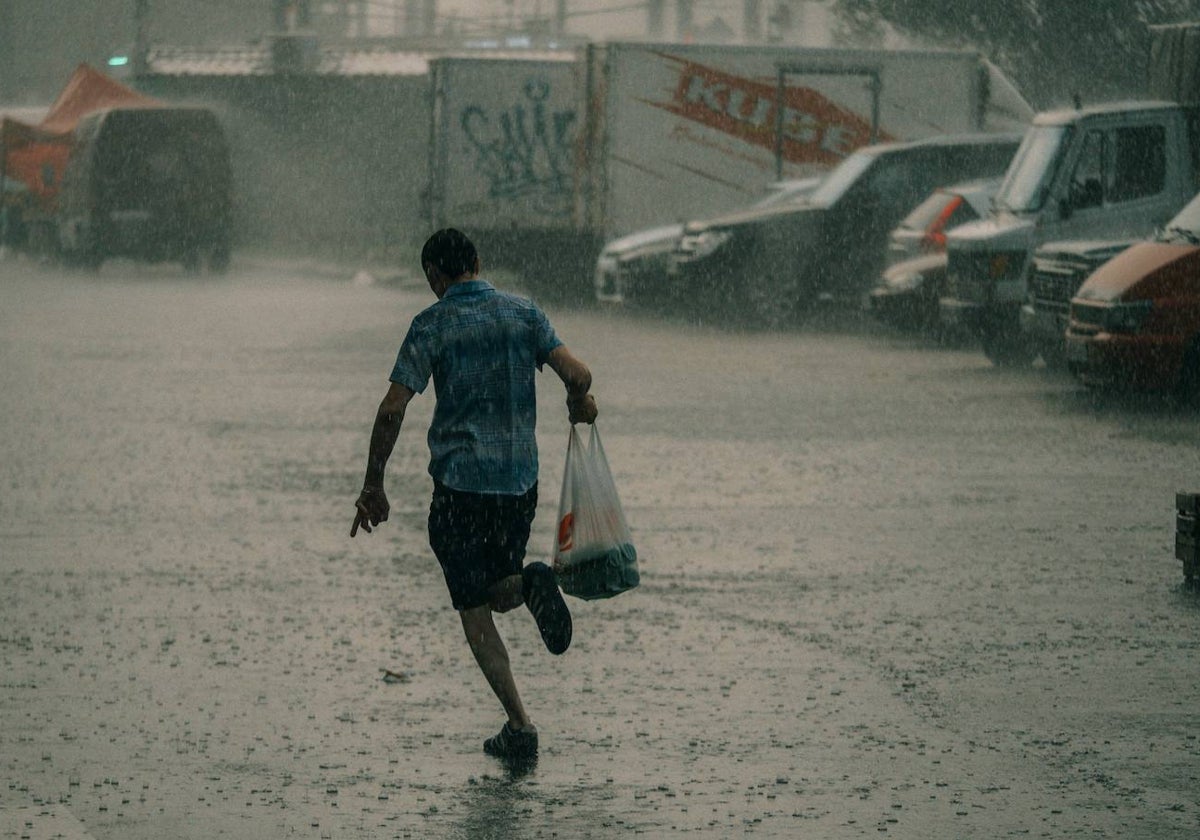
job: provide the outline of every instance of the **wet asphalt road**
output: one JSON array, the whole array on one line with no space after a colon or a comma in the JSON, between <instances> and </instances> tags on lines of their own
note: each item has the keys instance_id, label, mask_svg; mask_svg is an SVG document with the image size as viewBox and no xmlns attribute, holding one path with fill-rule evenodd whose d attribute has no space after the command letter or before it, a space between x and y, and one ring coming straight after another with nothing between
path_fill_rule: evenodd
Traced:
<instances>
[{"instance_id":1,"label":"wet asphalt road","mask_svg":"<svg viewBox=\"0 0 1200 840\"><path fill-rule=\"evenodd\" d=\"M575 602L575 643L561 659L547 655L526 613L499 617L526 704L542 732L542 758L533 772L512 774L479 750L503 719L470 658L425 539L427 395L414 402L388 473L393 518L373 536L347 539L372 417L409 318L431 299L414 281L371 286L311 265L244 259L227 278L188 278L173 269L107 264L98 276L57 274L14 261L0 267L0 837L189 838L568 838L642 836L1194 838L1200 829L1200 599L1183 591L1173 544L1175 490L1200 490L1200 416L1162 401L1093 397L1059 375L995 370L975 350L935 348L842 313L788 333L741 333L617 313L549 310L561 337L593 367L605 441L642 559L643 587L608 602ZM567 430L559 385L540 380L541 501L530 557L548 555Z\"/></svg>"}]
</instances>

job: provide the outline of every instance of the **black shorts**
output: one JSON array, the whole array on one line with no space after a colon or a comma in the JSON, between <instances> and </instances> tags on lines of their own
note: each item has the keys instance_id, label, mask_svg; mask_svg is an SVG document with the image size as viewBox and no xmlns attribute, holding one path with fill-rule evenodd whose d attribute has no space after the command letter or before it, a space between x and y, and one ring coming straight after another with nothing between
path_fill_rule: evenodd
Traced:
<instances>
[{"instance_id":1,"label":"black shorts","mask_svg":"<svg viewBox=\"0 0 1200 840\"><path fill-rule=\"evenodd\" d=\"M454 608L460 611L484 605L489 601L488 589L503 579L521 572L531 525L537 507L537 485L522 495L479 494L454 490L436 482L427 523L430 545L441 566Z\"/></svg>"}]
</instances>

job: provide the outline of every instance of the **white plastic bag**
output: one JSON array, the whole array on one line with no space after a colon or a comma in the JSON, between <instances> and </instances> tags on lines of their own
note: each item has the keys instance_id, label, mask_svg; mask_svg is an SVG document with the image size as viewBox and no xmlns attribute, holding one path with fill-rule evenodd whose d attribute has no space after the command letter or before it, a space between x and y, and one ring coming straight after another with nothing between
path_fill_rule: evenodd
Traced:
<instances>
[{"instance_id":1,"label":"white plastic bag","mask_svg":"<svg viewBox=\"0 0 1200 840\"><path fill-rule=\"evenodd\" d=\"M585 447L575 426L571 426L558 517L553 566L563 592L584 599L608 598L637 586L639 582L637 556L596 426L592 424L589 444Z\"/></svg>"}]
</instances>

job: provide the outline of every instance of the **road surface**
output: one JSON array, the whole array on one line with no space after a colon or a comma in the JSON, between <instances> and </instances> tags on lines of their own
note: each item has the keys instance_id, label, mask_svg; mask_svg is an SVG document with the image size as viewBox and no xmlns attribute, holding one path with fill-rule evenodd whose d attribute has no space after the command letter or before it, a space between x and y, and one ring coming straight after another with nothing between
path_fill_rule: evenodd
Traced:
<instances>
[{"instance_id":1,"label":"road surface","mask_svg":"<svg viewBox=\"0 0 1200 840\"><path fill-rule=\"evenodd\" d=\"M297 263L243 260L223 279L111 262L97 275L59 273L13 260L0 265L0 837L127 838L581 838L631 835L790 838L1195 837L1200 828L1200 600L1185 591L1173 552L1174 492L1200 489L1200 416L1159 400L1096 398L1056 374L993 369L976 350L936 348L841 312L790 332L750 333L623 313L548 310L561 337L592 366L604 439L641 557L643 586L608 602L573 602L576 641L563 658L548 656L524 610L499 618L526 703L542 734L542 758L533 773L511 774L480 750L503 720L465 646L423 531L429 491L424 437L432 394L414 400L388 473L393 517L373 535L348 538L372 418L409 319L433 299L419 278L402 274L385 284ZM562 388L547 374L540 379L541 504L530 557L548 556L567 434Z\"/></svg>"}]
</instances>

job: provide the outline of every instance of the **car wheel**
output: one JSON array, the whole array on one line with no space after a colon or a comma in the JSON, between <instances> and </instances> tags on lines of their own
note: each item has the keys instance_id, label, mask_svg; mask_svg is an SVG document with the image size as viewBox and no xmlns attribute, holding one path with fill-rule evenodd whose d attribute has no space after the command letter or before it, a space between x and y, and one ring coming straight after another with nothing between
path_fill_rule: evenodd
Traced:
<instances>
[{"instance_id":1,"label":"car wheel","mask_svg":"<svg viewBox=\"0 0 1200 840\"><path fill-rule=\"evenodd\" d=\"M772 283L764 279L770 275L760 274L745 287L743 305L746 309L749 320L756 325L772 328L779 328L792 323L810 307L813 297L812 290L798 278L793 278L789 281Z\"/></svg>"},{"instance_id":2,"label":"car wheel","mask_svg":"<svg viewBox=\"0 0 1200 840\"><path fill-rule=\"evenodd\" d=\"M987 358L997 367L1026 367L1032 364L1036 354L1028 342L1018 329L1005 325L990 325L984 327L980 339L983 351Z\"/></svg>"}]
</instances>

